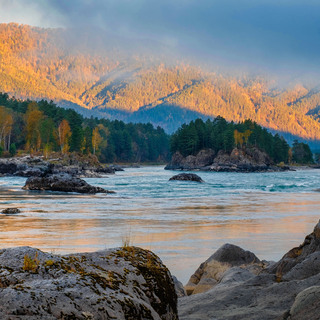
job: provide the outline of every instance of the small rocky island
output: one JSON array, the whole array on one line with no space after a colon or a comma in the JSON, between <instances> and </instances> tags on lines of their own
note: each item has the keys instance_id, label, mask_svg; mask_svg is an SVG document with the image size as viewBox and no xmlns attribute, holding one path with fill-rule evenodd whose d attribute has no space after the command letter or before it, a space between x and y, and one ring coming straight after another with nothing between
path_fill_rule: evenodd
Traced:
<instances>
[{"instance_id":1,"label":"small rocky island","mask_svg":"<svg viewBox=\"0 0 320 320\"><path fill-rule=\"evenodd\" d=\"M227 172L261 172L290 170L289 163L309 165L314 163L313 156L308 144L295 140L291 147L283 137L278 134L273 134L253 121L248 119L240 123L226 121L223 117L218 116L213 120L207 120L205 123L202 119L197 119L181 126L172 136L170 142L170 149L173 155L171 161L165 168L169 170L197 170Z\"/></svg>"},{"instance_id":2,"label":"small rocky island","mask_svg":"<svg viewBox=\"0 0 320 320\"><path fill-rule=\"evenodd\" d=\"M216 153L211 149L205 149L201 150L195 155L189 155L185 157L178 151L174 153L170 162L165 168L167 170L199 170L204 171L227 172L257 172L280 171L290 170L289 166L276 166L267 154L257 148L253 147L251 148L246 148L242 149L234 148L230 153L222 150Z\"/></svg>"}]
</instances>

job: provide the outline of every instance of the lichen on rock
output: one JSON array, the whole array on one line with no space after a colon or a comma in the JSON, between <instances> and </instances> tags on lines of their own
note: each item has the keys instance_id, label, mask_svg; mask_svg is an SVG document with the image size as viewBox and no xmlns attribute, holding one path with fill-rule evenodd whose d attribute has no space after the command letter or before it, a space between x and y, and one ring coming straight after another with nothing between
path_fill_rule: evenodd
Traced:
<instances>
[{"instance_id":1,"label":"lichen on rock","mask_svg":"<svg viewBox=\"0 0 320 320\"><path fill-rule=\"evenodd\" d=\"M23 317L28 319L150 319L177 320L177 299L171 274L158 257L149 251L134 247L112 249L89 253L73 254L62 256L50 254L30 247L20 247L0 250L0 319L7 319Z\"/></svg>"}]
</instances>

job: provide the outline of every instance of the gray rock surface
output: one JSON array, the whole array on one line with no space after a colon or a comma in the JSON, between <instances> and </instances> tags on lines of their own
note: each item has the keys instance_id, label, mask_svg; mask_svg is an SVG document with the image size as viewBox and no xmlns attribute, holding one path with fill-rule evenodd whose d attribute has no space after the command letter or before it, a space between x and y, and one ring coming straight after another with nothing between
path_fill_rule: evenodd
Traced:
<instances>
[{"instance_id":1,"label":"gray rock surface","mask_svg":"<svg viewBox=\"0 0 320 320\"><path fill-rule=\"evenodd\" d=\"M206 149L199 151L199 152L196 156L190 155L185 158L178 152L175 153L172 157L171 161L165 168L165 169L172 170L189 170L200 169L207 166L211 165L213 161L215 154L215 152L211 149Z\"/></svg>"},{"instance_id":2,"label":"gray rock surface","mask_svg":"<svg viewBox=\"0 0 320 320\"><path fill-rule=\"evenodd\" d=\"M204 262L199 267L191 277L185 288L188 295L201 293L209 290L220 282L230 268L237 266L246 266L250 265L252 273L256 273L260 271L263 265L257 257L252 252L243 250L243 249L235 245L230 244L226 244L221 247L211 256Z\"/></svg>"},{"instance_id":3,"label":"gray rock surface","mask_svg":"<svg viewBox=\"0 0 320 320\"><path fill-rule=\"evenodd\" d=\"M179 316L181 320L211 319L230 320L248 319L253 320L275 320L291 320L320 319L320 301L319 297L320 279L320 270L319 266L320 256L320 221L312 233L308 235L302 245L289 251L279 262L268 265L262 262L244 265L239 265L242 255L234 259L230 259L220 249L211 257L207 261L214 257L220 259L219 263L230 261L234 266L221 271L221 265L215 266L210 271L213 276L211 280L216 282L212 288L205 292L179 298ZM210 260L206 267L202 266L202 271L198 269L195 278L199 278L202 272L201 280L208 269ZM210 279L209 274L207 271L207 279ZM214 276L221 272L218 278Z\"/></svg>"},{"instance_id":4,"label":"gray rock surface","mask_svg":"<svg viewBox=\"0 0 320 320\"><path fill-rule=\"evenodd\" d=\"M293 304L286 318L286 319L291 320L299 320L303 319L314 320L319 320L320 316L320 286L313 286L304 290L297 295Z\"/></svg>"},{"instance_id":5,"label":"gray rock surface","mask_svg":"<svg viewBox=\"0 0 320 320\"><path fill-rule=\"evenodd\" d=\"M213 163L210 167L210 171L230 171L245 172L264 171L268 171L272 163L270 159L266 153L261 151L256 148L246 148L245 150L241 150L236 148L229 154L223 151L219 151L217 157L215 158Z\"/></svg>"},{"instance_id":6,"label":"gray rock surface","mask_svg":"<svg viewBox=\"0 0 320 320\"><path fill-rule=\"evenodd\" d=\"M302 244L298 247L293 248L287 253L283 257L280 261L273 265L267 270L269 273L276 274L279 280L284 280L301 279L320 273L320 220L314 228L313 232L307 236Z\"/></svg>"},{"instance_id":7,"label":"gray rock surface","mask_svg":"<svg viewBox=\"0 0 320 320\"><path fill-rule=\"evenodd\" d=\"M174 180L181 181L187 181L202 182L200 183L204 182L201 177L195 174L191 173L183 173L176 175L170 178L169 181L176 181Z\"/></svg>"},{"instance_id":8,"label":"gray rock surface","mask_svg":"<svg viewBox=\"0 0 320 320\"><path fill-rule=\"evenodd\" d=\"M173 281L175 286L175 290L178 297L181 297L186 296L186 292L182 283L174 276L172 276Z\"/></svg>"},{"instance_id":9,"label":"gray rock surface","mask_svg":"<svg viewBox=\"0 0 320 320\"><path fill-rule=\"evenodd\" d=\"M10 176L35 177L41 177L50 174L66 173L78 177L101 177L101 175L114 174L117 169L113 166L102 166L98 161L95 156L87 156L87 158L74 154L70 154L58 159L44 160L44 157L31 157L29 156L4 159L0 159L0 175Z\"/></svg>"},{"instance_id":10,"label":"gray rock surface","mask_svg":"<svg viewBox=\"0 0 320 320\"><path fill-rule=\"evenodd\" d=\"M177 298L170 273L158 257L149 251L134 247L112 249L90 253L76 254L61 256L51 254L29 247L20 247L0 250L0 319L102 319L152 319L177 320Z\"/></svg>"},{"instance_id":11,"label":"gray rock surface","mask_svg":"<svg viewBox=\"0 0 320 320\"><path fill-rule=\"evenodd\" d=\"M99 187L92 186L85 181L79 178L72 176L68 174L54 174L41 177L31 177L26 180L25 186L21 189L28 190L51 191L69 192L86 193L94 194L95 193L114 193Z\"/></svg>"}]
</instances>

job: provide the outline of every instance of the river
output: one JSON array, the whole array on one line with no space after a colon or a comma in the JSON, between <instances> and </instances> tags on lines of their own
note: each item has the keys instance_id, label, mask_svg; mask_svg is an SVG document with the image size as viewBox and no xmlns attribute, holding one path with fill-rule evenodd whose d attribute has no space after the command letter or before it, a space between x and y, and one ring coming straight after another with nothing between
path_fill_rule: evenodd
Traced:
<instances>
[{"instance_id":1,"label":"river","mask_svg":"<svg viewBox=\"0 0 320 320\"><path fill-rule=\"evenodd\" d=\"M0 247L31 246L54 253L65 253L91 251L120 246L129 239L131 244L151 250L157 254L179 280L185 284L199 265L224 243L232 243L254 252L260 259L277 260L287 251L302 242L306 234L310 233L320 217L320 193L314 190L320 188L320 170L300 170L293 172L259 173L228 173L198 172L206 183L167 181L176 172L164 170L162 166L133 168L99 179L94 178L86 179L90 184L116 191L116 194L85 195L47 192L33 192L20 190L26 179L19 177L0 177L0 209L17 206L22 212L17 215L0 215Z\"/></svg>"}]
</instances>

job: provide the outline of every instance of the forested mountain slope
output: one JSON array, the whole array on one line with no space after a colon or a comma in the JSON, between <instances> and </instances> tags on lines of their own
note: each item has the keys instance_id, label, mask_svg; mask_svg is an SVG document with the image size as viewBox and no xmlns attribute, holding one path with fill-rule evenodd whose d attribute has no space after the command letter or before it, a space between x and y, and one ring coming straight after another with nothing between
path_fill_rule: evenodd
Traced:
<instances>
[{"instance_id":1,"label":"forested mountain slope","mask_svg":"<svg viewBox=\"0 0 320 320\"><path fill-rule=\"evenodd\" d=\"M14 24L0 24L0 90L18 98L43 99L52 100L62 106L71 106L78 109L89 108L94 116L107 116L113 119L119 117L125 121L149 121L156 125L160 124L169 131L173 131L180 126L182 122L197 118L201 114L205 118L220 115L229 121L240 121L251 119L263 126L282 133L297 136L309 140L320 140L320 86L296 84L283 89L278 89L262 78L230 77L208 72L181 62L175 64L162 62L161 58L121 51L116 44L111 43L107 49L97 42L94 46L92 40L83 35L76 41L66 29L44 29Z\"/></svg>"}]
</instances>

